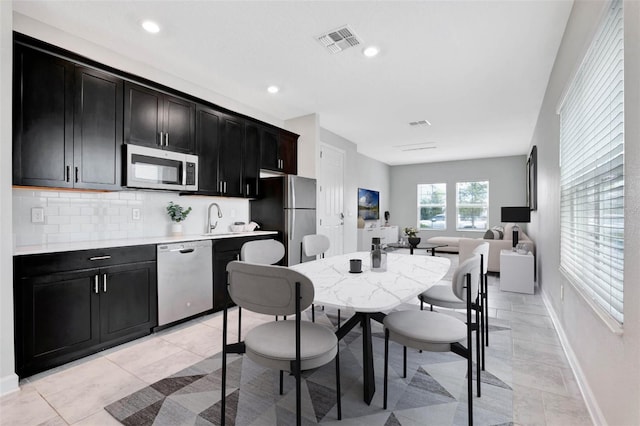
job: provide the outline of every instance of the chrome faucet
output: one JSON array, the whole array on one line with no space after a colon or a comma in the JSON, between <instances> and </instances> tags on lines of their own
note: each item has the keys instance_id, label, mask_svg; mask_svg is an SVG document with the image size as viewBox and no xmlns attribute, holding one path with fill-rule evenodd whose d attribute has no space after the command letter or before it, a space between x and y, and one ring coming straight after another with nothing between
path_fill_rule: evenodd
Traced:
<instances>
[{"instance_id":1,"label":"chrome faucet","mask_svg":"<svg viewBox=\"0 0 640 426\"><path fill-rule=\"evenodd\" d=\"M211 233L216 227L218 222L217 219L214 224L211 224L211 210L214 205L216 207L218 212L217 217L222 219L223 215L220 207L216 202L212 203L208 206L207 223L207 233Z\"/></svg>"}]
</instances>

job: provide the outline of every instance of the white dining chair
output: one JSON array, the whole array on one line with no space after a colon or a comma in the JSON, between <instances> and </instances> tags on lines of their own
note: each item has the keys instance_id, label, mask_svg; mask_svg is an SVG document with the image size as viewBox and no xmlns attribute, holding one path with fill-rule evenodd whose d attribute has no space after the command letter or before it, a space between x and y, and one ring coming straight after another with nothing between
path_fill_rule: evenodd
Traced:
<instances>
[{"instance_id":1,"label":"white dining chair","mask_svg":"<svg viewBox=\"0 0 640 426\"><path fill-rule=\"evenodd\" d=\"M324 254L330 249L330 241L328 237L322 234L312 234L310 235L303 236L301 243L300 260L301 264L303 261L303 256L309 257L318 256L324 259ZM312 321L315 322L315 306L313 303L311 306L312 317ZM340 310L338 310L338 328L340 325Z\"/></svg>"},{"instance_id":2,"label":"white dining chair","mask_svg":"<svg viewBox=\"0 0 640 426\"><path fill-rule=\"evenodd\" d=\"M444 352L450 351L467 359L467 389L469 426L473 424L473 401L472 332L474 328L471 319L472 308L471 304L478 291L480 256L475 255L460 264L455 271L451 284L453 293L466 304L466 323L452 316L434 311L418 310L395 311L388 314L383 321L385 337L385 354L383 408L387 409L388 387L389 339L403 345L404 367L404 377L406 377L406 368L407 346L421 351ZM477 379L480 383L480 369L476 367ZM460 343L466 339L466 348ZM477 362L479 362L478 353L476 353Z\"/></svg>"},{"instance_id":3,"label":"white dining chair","mask_svg":"<svg viewBox=\"0 0 640 426\"><path fill-rule=\"evenodd\" d=\"M459 262L463 262L467 259L476 255L480 255L480 264L478 272L481 279L477 294L471 305L476 314L475 321L479 328L478 332L477 349L480 353L481 357L481 369L485 370L485 330L488 326L486 312L487 308L485 303L486 299L483 293L486 282L486 277L488 265L488 259L490 244L476 239L461 238L459 242ZM420 304L421 310L424 309L424 303L429 304L432 312L434 306L438 306L453 309L466 309L466 302L455 295L452 289L451 282L443 280L428 289L419 295Z\"/></svg>"},{"instance_id":4,"label":"white dining chair","mask_svg":"<svg viewBox=\"0 0 640 426\"><path fill-rule=\"evenodd\" d=\"M272 265L281 261L285 254L285 247L281 242L274 239L266 239L264 240L255 240L244 243L241 248L240 257L241 261L258 264ZM238 307L238 342L241 338L241 307ZM276 320L278 319L276 315Z\"/></svg>"},{"instance_id":5,"label":"white dining chair","mask_svg":"<svg viewBox=\"0 0 640 426\"><path fill-rule=\"evenodd\" d=\"M314 286L308 277L287 267L256 264L234 261L227 264L228 282L228 294L232 301L242 308L255 312L268 315L295 315L295 321L271 321L252 328L241 343L227 344L227 303L223 315L222 387L221 410L221 424L225 426L226 380L226 357L228 353L246 354L252 361L264 367L280 370L280 394L283 393L283 371L290 371L296 380L296 424L301 425L301 372L323 366L335 359L337 418L341 419L341 396L338 340L334 331L323 325L301 320L301 312L309 306L314 298Z\"/></svg>"}]
</instances>

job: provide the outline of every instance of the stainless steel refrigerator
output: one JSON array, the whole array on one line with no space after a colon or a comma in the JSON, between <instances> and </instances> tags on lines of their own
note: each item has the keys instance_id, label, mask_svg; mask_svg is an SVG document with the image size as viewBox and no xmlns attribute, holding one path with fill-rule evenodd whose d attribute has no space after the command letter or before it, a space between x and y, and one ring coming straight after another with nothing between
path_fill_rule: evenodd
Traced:
<instances>
[{"instance_id":1,"label":"stainless steel refrigerator","mask_svg":"<svg viewBox=\"0 0 640 426\"><path fill-rule=\"evenodd\" d=\"M265 230L277 230L285 246L285 256L283 264L289 266L300 263L301 243L303 236L316 233L316 180L292 175L284 175L276 177L262 178L259 183L259 198L250 201L250 212L251 220L255 221ZM303 262L314 258L303 256Z\"/></svg>"}]
</instances>

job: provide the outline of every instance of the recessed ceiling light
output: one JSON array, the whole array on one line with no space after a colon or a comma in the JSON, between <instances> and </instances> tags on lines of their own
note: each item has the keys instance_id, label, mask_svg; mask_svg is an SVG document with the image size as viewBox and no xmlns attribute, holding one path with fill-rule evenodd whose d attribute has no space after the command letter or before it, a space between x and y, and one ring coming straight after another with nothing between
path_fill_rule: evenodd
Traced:
<instances>
[{"instance_id":1,"label":"recessed ceiling light","mask_svg":"<svg viewBox=\"0 0 640 426\"><path fill-rule=\"evenodd\" d=\"M160 28L158 24L154 22L149 20L144 20L141 25L148 32L154 34L159 32Z\"/></svg>"},{"instance_id":2,"label":"recessed ceiling light","mask_svg":"<svg viewBox=\"0 0 640 426\"><path fill-rule=\"evenodd\" d=\"M272 94L278 93L280 89L279 88L278 86L272 85L267 88L267 91Z\"/></svg>"},{"instance_id":3,"label":"recessed ceiling light","mask_svg":"<svg viewBox=\"0 0 640 426\"><path fill-rule=\"evenodd\" d=\"M375 46L369 46L363 50L363 53L366 57L371 58L377 56L379 52L379 48Z\"/></svg>"}]
</instances>

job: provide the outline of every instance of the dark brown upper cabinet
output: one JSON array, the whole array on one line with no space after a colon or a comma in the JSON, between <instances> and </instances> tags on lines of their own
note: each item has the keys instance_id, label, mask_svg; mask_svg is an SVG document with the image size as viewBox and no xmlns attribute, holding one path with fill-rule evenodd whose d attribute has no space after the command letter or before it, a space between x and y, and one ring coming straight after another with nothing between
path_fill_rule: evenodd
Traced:
<instances>
[{"instance_id":1,"label":"dark brown upper cabinet","mask_svg":"<svg viewBox=\"0 0 640 426\"><path fill-rule=\"evenodd\" d=\"M173 96L130 82L125 82L124 132L124 139L126 143L141 145L191 154L195 153L195 126L196 104L187 100Z\"/></svg>"},{"instance_id":2,"label":"dark brown upper cabinet","mask_svg":"<svg viewBox=\"0 0 640 426\"><path fill-rule=\"evenodd\" d=\"M275 128L265 128L262 133L261 142L261 168L268 170L280 172L288 174L297 174L297 143L298 135Z\"/></svg>"},{"instance_id":3,"label":"dark brown upper cabinet","mask_svg":"<svg viewBox=\"0 0 640 426\"><path fill-rule=\"evenodd\" d=\"M14 50L13 143L13 184L18 185L104 189L119 189L122 135L122 109L123 81L113 75L80 65L16 43Z\"/></svg>"},{"instance_id":4,"label":"dark brown upper cabinet","mask_svg":"<svg viewBox=\"0 0 640 426\"><path fill-rule=\"evenodd\" d=\"M258 185L260 174L261 146L260 142L261 138L262 130L261 126L257 125L256 123L248 122L245 128L244 152L243 159L243 176L244 180L243 193L244 197L250 198L254 198L258 196Z\"/></svg>"},{"instance_id":5,"label":"dark brown upper cabinet","mask_svg":"<svg viewBox=\"0 0 640 426\"><path fill-rule=\"evenodd\" d=\"M218 167L221 138L221 115L218 111L199 105L198 104L196 114L196 144L199 161L198 191L205 194L217 195L220 191L220 185L218 179Z\"/></svg>"},{"instance_id":6,"label":"dark brown upper cabinet","mask_svg":"<svg viewBox=\"0 0 640 426\"><path fill-rule=\"evenodd\" d=\"M196 131L197 153L199 157L199 193L203 193L233 197L257 197L257 192L259 175L260 147L260 127L252 122L246 122L242 119L198 104L196 115Z\"/></svg>"}]
</instances>

